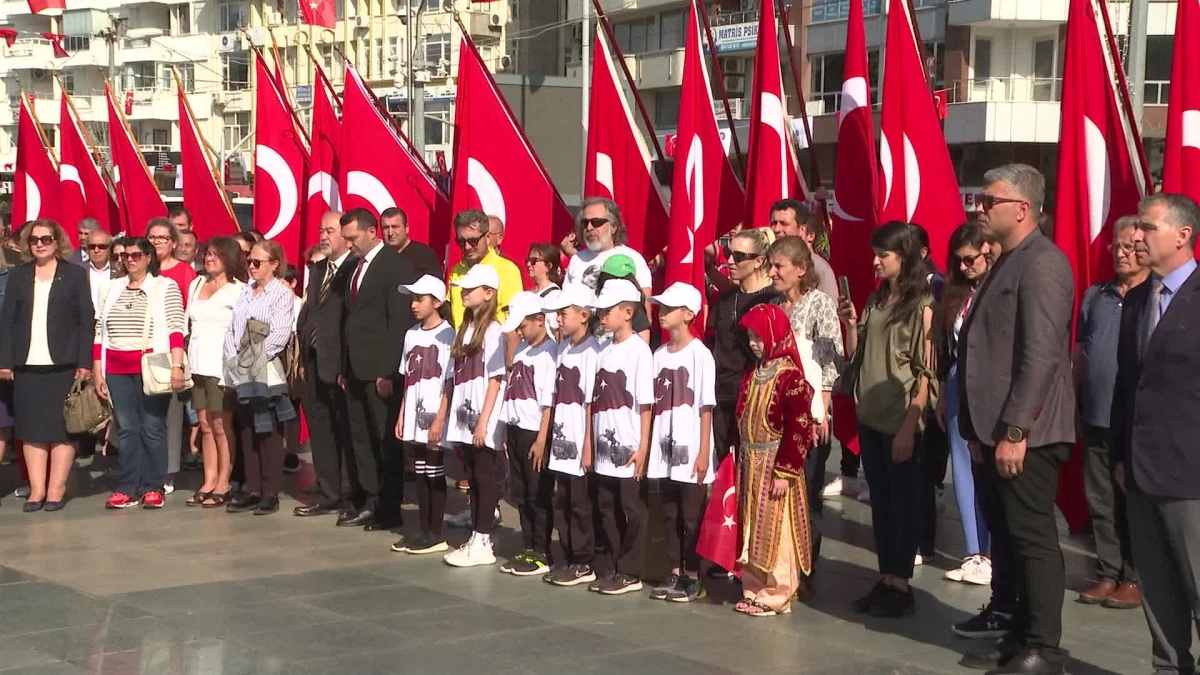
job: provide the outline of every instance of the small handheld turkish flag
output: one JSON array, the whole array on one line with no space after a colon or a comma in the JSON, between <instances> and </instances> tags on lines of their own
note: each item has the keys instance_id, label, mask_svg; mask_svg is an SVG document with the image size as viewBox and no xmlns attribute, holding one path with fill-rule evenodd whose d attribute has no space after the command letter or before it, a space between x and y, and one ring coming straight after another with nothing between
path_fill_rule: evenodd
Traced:
<instances>
[{"instance_id":1,"label":"small handheld turkish flag","mask_svg":"<svg viewBox=\"0 0 1200 675\"><path fill-rule=\"evenodd\" d=\"M734 456L731 452L722 462L716 474L711 493L712 497L709 501L705 512L696 546L696 553L724 569L733 572L740 577L740 567L737 563L740 535L740 529L738 521L738 498L735 479Z\"/></svg>"}]
</instances>

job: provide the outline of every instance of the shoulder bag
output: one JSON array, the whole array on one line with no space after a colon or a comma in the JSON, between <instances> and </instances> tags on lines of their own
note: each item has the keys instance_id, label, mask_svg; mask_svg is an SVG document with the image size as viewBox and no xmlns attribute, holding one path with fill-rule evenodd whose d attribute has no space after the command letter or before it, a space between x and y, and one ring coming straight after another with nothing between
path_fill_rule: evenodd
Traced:
<instances>
[{"instance_id":1,"label":"shoulder bag","mask_svg":"<svg viewBox=\"0 0 1200 675\"><path fill-rule=\"evenodd\" d=\"M156 352L146 353L150 346L150 338L152 314L154 310L157 294L153 297L148 297L147 307L143 330L143 344L141 360L141 370L143 389L143 393L148 396L173 394L189 389L194 386L186 354L183 355L182 363L183 367L184 385L182 389L176 390L171 388L172 365L172 357L170 352Z\"/></svg>"},{"instance_id":2,"label":"shoulder bag","mask_svg":"<svg viewBox=\"0 0 1200 675\"><path fill-rule=\"evenodd\" d=\"M90 378L75 379L73 386L66 397L63 411L65 428L69 434L78 434L89 433L99 428L112 417L112 409L110 403L102 398L97 394Z\"/></svg>"}]
</instances>

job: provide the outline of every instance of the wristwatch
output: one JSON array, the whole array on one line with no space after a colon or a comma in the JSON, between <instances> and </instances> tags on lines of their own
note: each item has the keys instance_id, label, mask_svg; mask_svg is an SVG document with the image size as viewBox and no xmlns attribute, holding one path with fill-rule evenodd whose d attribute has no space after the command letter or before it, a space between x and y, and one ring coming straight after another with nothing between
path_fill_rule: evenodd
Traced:
<instances>
[{"instance_id":1,"label":"wristwatch","mask_svg":"<svg viewBox=\"0 0 1200 675\"><path fill-rule=\"evenodd\" d=\"M1005 439L1010 442L1017 443L1024 441L1028 436L1028 431L1015 426L1010 425L1006 428Z\"/></svg>"}]
</instances>

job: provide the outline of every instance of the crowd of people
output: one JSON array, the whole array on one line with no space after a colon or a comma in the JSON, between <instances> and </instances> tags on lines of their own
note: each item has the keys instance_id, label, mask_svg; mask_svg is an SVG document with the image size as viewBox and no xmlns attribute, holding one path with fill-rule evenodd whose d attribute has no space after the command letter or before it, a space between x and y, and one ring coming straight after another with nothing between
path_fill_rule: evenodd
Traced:
<instances>
[{"instance_id":1,"label":"crowd of people","mask_svg":"<svg viewBox=\"0 0 1200 675\"><path fill-rule=\"evenodd\" d=\"M447 270L435 250L410 238L403 210L327 212L300 275L278 245L250 231L197 243L186 210L150 222L144 236L111 237L89 221L80 222L78 251L57 222L25 223L16 238L22 263L0 261L0 443L20 442L26 512L62 510L76 450L93 444L117 453L120 467L107 508L162 508L183 461L202 465L204 479L186 505L266 515L279 511L284 472L299 451L298 418L306 419L316 481L311 500L293 509L298 518L336 514L336 526L397 533L391 550L412 555L439 554L455 568L497 564L493 540L502 497L517 507L522 545L498 571L613 595L642 591L648 533L661 531L671 574L647 593L651 599L685 603L706 597L699 546L711 484L724 461L734 467L738 534L734 568L743 594L733 610L755 618L785 614L812 586L820 561L823 501L847 496L870 503L879 578L853 609L880 618L914 614L913 570L934 554L938 497L948 466L963 533L963 558L944 578L992 588L989 604L953 632L988 642L963 656L963 665L995 673L1060 673L1064 568L1054 510L1060 468L1080 437L1097 562L1095 583L1078 594L1081 602L1117 609L1143 607L1151 631L1155 672L1192 672L1191 631L1200 603L1194 559L1200 548L1199 457L1187 443L1199 365L1187 337L1200 323L1191 301L1200 286L1192 253L1200 226L1200 207L1184 196L1154 195L1114 226L1112 280L1086 289L1074 324L1075 275L1045 230L1043 175L1023 164L988 171L974 216L951 236L945 276L932 264L928 236L916 223L888 222L871 233L876 286L862 307L817 248L824 234L818 209L794 199L777 202L763 227L740 228L708 249L708 285L662 284L662 256L649 261L628 245L619 207L604 197L584 200L575 231L561 243L535 243L524 255L525 276L504 250L504 222L475 209L457 213L452 225L461 260ZM113 406L113 421L91 435L72 436L53 411L84 378ZM824 480L833 438L833 400L852 396L857 413L857 452L845 444L835 480ZM407 483L415 485L418 525L399 533ZM450 485L469 493L469 509L447 518ZM658 493L660 520L651 523L648 493ZM450 526L471 531L450 545Z\"/></svg>"}]
</instances>

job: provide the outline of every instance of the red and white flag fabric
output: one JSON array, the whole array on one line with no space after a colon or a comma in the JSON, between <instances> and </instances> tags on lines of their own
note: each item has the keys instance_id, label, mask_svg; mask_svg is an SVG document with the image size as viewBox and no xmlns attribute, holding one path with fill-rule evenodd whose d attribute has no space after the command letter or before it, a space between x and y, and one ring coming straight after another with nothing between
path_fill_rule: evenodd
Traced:
<instances>
[{"instance_id":1,"label":"red and white flag fabric","mask_svg":"<svg viewBox=\"0 0 1200 675\"><path fill-rule=\"evenodd\" d=\"M333 96L331 86L318 65L314 64L317 74L314 85L311 131L310 135L311 151L308 167L305 229L310 241L316 241L319 237L320 221L326 212L332 210L342 211L339 187L344 180L340 168L340 159L342 140L342 125L333 104Z\"/></svg>"},{"instance_id":2,"label":"red and white flag fabric","mask_svg":"<svg viewBox=\"0 0 1200 675\"><path fill-rule=\"evenodd\" d=\"M83 134L68 94L64 91L61 98L59 131L60 137L60 159L59 168L60 190L60 221L73 238L77 236L75 225L81 220L88 217L95 219L103 230L110 232L119 220L116 202Z\"/></svg>"},{"instance_id":3,"label":"red and white flag fabric","mask_svg":"<svg viewBox=\"0 0 1200 675\"><path fill-rule=\"evenodd\" d=\"M711 497L707 504L696 545L696 553L725 570L733 572L740 577L740 566L736 562L740 548L741 530L738 520L739 512L739 498L736 487L736 475L734 454L730 454L723 460L718 468L712 487Z\"/></svg>"},{"instance_id":4,"label":"red and white flag fabric","mask_svg":"<svg viewBox=\"0 0 1200 675\"><path fill-rule=\"evenodd\" d=\"M206 241L217 236L230 236L238 232L240 228L231 205L197 125L185 92L179 87L178 94L183 202L186 209L192 214L193 230L200 241Z\"/></svg>"},{"instance_id":5,"label":"red and white flag fabric","mask_svg":"<svg viewBox=\"0 0 1200 675\"><path fill-rule=\"evenodd\" d=\"M386 208L399 207L407 214L410 238L426 243L441 252L449 241L450 219L449 200L434 181L420 160L412 154L407 143L376 106L374 97L355 68L347 62L343 106L341 170L345 173L342 202L346 209L361 207L371 211L378 217Z\"/></svg>"},{"instance_id":6,"label":"red and white flag fabric","mask_svg":"<svg viewBox=\"0 0 1200 675\"><path fill-rule=\"evenodd\" d=\"M505 249L523 257L531 244L541 242L559 242L574 229L574 220L545 169L469 37L464 34L459 54L454 148L451 184L452 212L476 208L501 219L506 225ZM451 247L448 265L456 264L462 254L456 247ZM520 265L524 277L526 266Z\"/></svg>"},{"instance_id":7,"label":"red and white flag fabric","mask_svg":"<svg viewBox=\"0 0 1200 675\"><path fill-rule=\"evenodd\" d=\"M808 199L808 193L793 142L793 128L786 109L779 43L779 25L777 20L775 0L770 0L761 4L754 67L746 171L746 198L743 222L746 227L764 227L769 225L771 205L783 198Z\"/></svg>"},{"instance_id":8,"label":"red and white flag fabric","mask_svg":"<svg viewBox=\"0 0 1200 675\"><path fill-rule=\"evenodd\" d=\"M299 7L303 20L310 25L334 30L336 21L336 0L298 0Z\"/></svg>"},{"instance_id":9,"label":"red and white flag fabric","mask_svg":"<svg viewBox=\"0 0 1200 675\"><path fill-rule=\"evenodd\" d=\"M588 138L584 184L584 197L607 197L616 202L620 208L628 236L627 244L650 259L662 252L667 243L668 215L666 201L652 167L652 159L644 137L635 120L612 51L602 31L597 31L595 37L588 117Z\"/></svg>"},{"instance_id":10,"label":"red and white flag fabric","mask_svg":"<svg viewBox=\"0 0 1200 675\"><path fill-rule=\"evenodd\" d=\"M745 201L745 194L733 171L721 137L714 109L711 83L699 37L699 9L692 0L687 27L670 209L670 223L665 268L664 283L685 282L699 289L707 289L704 249L741 220ZM696 321L693 329L700 330L704 322Z\"/></svg>"},{"instance_id":11,"label":"red and white flag fabric","mask_svg":"<svg viewBox=\"0 0 1200 675\"><path fill-rule=\"evenodd\" d=\"M908 0L889 0L889 7L883 87L882 130L880 145L880 162L884 184L881 196L880 222L903 221L923 226L929 235L932 258L940 270L945 268L949 239L954 229L967 221L955 172L939 121L921 53L921 40Z\"/></svg>"},{"instance_id":12,"label":"red and white flag fabric","mask_svg":"<svg viewBox=\"0 0 1200 675\"><path fill-rule=\"evenodd\" d=\"M34 14L49 16L54 16L61 15L66 7L65 0L26 0L30 10Z\"/></svg>"},{"instance_id":13,"label":"red and white flag fabric","mask_svg":"<svg viewBox=\"0 0 1200 675\"><path fill-rule=\"evenodd\" d=\"M70 55L64 48L62 43L66 36L61 34L45 32L40 35L51 42L52 50L52 54L54 58L68 58Z\"/></svg>"},{"instance_id":14,"label":"red and white flag fabric","mask_svg":"<svg viewBox=\"0 0 1200 675\"><path fill-rule=\"evenodd\" d=\"M59 216L58 208L60 191L58 173L51 150L47 147L41 128L32 110L32 104L27 95L21 92L17 136L16 160L14 180L12 208L12 222L14 231L28 221L47 218L57 220Z\"/></svg>"},{"instance_id":15,"label":"red and white flag fabric","mask_svg":"<svg viewBox=\"0 0 1200 675\"><path fill-rule=\"evenodd\" d=\"M1173 62L1168 110L1162 188L1164 192L1184 194L1200 202L1200 0L1179 0L1177 10Z\"/></svg>"},{"instance_id":16,"label":"red and white flag fabric","mask_svg":"<svg viewBox=\"0 0 1200 675\"><path fill-rule=\"evenodd\" d=\"M253 226L267 239L275 241L281 245L289 261L296 265L301 259L305 243L302 239L302 207L301 194L308 156L304 138L296 125L292 112L269 70L262 55L255 51L256 80L255 195L253 211Z\"/></svg>"},{"instance_id":17,"label":"red and white flag fabric","mask_svg":"<svg viewBox=\"0 0 1200 675\"><path fill-rule=\"evenodd\" d=\"M145 235L147 224L151 219L167 216L167 209L145 161L142 153L113 97L112 91L106 85L112 173L120 216L119 230L133 236Z\"/></svg>"}]
</instances>

